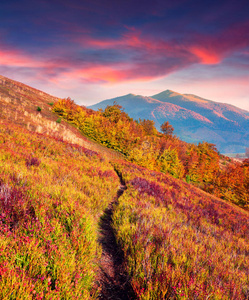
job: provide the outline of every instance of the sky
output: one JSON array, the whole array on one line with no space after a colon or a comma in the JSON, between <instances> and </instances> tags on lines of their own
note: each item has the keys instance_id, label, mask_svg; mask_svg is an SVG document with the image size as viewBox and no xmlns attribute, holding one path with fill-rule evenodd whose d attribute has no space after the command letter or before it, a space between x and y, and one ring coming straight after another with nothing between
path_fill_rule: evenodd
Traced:
<instances>
[{"instance_id":1,"label":"sky","mask_svg":"<svg viewBox=\"0 0 249 300\"><path fill-rule=\"evenodd\" d=\"M21 82L61 98L70 97L77 103L83 105L91 105L102 100L124 95L130 93L150 96L168 89L181 93L191 93L207 99L232 104L249 111L249 0L194 0L89 0L1 0L0 11L0 74L7 77Z\"/></svg>"}]
</instances>

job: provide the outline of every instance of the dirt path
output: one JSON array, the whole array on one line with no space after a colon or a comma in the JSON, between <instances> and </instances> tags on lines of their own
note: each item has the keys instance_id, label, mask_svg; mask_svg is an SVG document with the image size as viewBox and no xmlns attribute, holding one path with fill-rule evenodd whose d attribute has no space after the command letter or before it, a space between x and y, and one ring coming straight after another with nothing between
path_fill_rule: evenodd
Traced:
<instances>
[{"instance_id":1,"label":"dirt path","mask_svg":"<svg viewBox=\"0 0 249 300\"><path fill-rule=\"evenodd\" d=\"M101 288L99 299L127 300L136 299L135 295L132 289L128 275L124 268L124 255L122 250L117 243L114 230L112 224L113 206L117 203L118 199L123 193L126 187L121 177L120 178L121 184L114 200L110 203L108 208L105 210L100 222L100 235L99 242L101 245L103 250L101 259L100 263L100 267L99 284Z\"/></svg>"}]
</instances>

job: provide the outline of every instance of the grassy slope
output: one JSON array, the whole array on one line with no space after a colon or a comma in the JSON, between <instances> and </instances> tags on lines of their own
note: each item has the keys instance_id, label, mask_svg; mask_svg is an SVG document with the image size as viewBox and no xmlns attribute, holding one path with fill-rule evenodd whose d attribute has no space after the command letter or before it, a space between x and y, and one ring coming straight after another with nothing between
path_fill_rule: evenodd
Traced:
<instances>
[{"instance_id":1,"label":"grassy slope","mask_svg":"<svg viewBox=\"0 0 249 300\"><path fill-rule=\"evenodd\" d=\"M0 99L2 107L0 129L0 274L0 299L85 299L97 297L96 280L101 249L98 243L98 222L101 214L115 195L120 181L108 161L119 156L107 149L82 137L77 130L63 121L59 124L55 122L57 117L52 114L45 98L40 114L35 109L42 104L35 101L35 93L30 99L24 92L24 97L27 104L23 106L23 99L17 96L6 104L6 100ZM249 227L248 214L235 206L226 203L172 177L148 170L123 161L113 163L126 182L127 188L114 211L114 224L118 239L124 250L128 269L132 277L132 285L138 299L218 299L248 299L249 249L248 239ZM102 153L108 160L103 159L100 155L82 147L61 141L65 136L64 128L78 138L72 141ZM9 90L16 95L16 88L8 83ZM59 139L48 137L55 134ZM29 131L42 132L38 134ZM29 127L28 131L22 127Z\"/></svg>"},{"instance_id":2,"label":"grassy slope","mask_svg":"<svg viewBox=\"0 0 249 300\"><path fill-rule=\"evenodd\" d=\"M52 113L52 104L60 99L15 81L2 76L0 76L0 119L4 119L19 125L33 132L41 133L46 135L53 136L68 142L77 144L97 152L101 152L102 156L109 158L116 158L121 157L116 152L104 147L84 136L73 126L63 120L59 120L59 118L56 114ZM39 106L42 111L36 111Z\"/></svg>"},{"instance_id":3,"label":"grassy slope","mask_svg":"<svg viewBox=\"0 0 249 300\"><path fill-rule=\"evenodd\" d=\"M248 277L249 271L249 222L248 213L234 205L229 204L181 181L161 173L153 172L129 163L119 161L114 164L116 169L122 176L127 185L127 189L119 201L114 214L114 225L117 232L118 240L124 249L128 271L132 276L132 285L139 299L249 299L249 281Z\"/></svg>"},{"instance_id":4,"label":"grassy slope","mask_svg":"<svg viewBox=\"0 0 249 300\"><path fill-rule=\"evenodd\" d=\"M79 146L65 143L39 134L31 133L26 130L7 122L1 122L0 127L0 246L1 251L0 258L0 299L59 299L89 299L91 294L95 298L94 282L97 274L97 263L100 257L101 250L97 242L97 231L99 217L110 201L115 196L119 180L112 167L101 157L97 153Z\"/></svg>"}]
</instances>

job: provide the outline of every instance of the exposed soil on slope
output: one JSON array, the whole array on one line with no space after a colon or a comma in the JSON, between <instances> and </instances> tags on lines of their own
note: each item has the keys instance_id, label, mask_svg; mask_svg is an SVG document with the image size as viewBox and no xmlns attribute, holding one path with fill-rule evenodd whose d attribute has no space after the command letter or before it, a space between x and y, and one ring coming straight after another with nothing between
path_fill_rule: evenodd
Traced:
<instances>
[{"instance_id":1,"label":"exposed soil on slope","mask_svg":"<svg viewBox=\"0 0 249 300\"><path fill-rule=\"evenodd\" d=\"M109 205L107 209L105 210L100 222L100 236L99 241L102 247L102 255L100 263L100 271L98 283L101 288L99 299L107 299L120 300L137 299L131 285L129 276L125 270L124 265L124 255L122 250L116 241L115 232L112 226L113 207L117 203L118 199L123 193L126 187L121 177L120 178L121 184L115 198Z\"/></svg>"}]
</instances>

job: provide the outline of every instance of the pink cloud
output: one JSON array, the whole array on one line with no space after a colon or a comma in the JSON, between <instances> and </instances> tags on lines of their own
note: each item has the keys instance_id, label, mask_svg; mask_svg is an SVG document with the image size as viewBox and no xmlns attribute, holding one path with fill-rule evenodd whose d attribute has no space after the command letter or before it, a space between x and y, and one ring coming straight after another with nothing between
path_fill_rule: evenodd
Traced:
<instances>
[{"instance_id":1,"label":"pink cloud","mask_svg":"<svg viewBox=\"0 0 249 300\"><path fill-rule=\"evenodd\" d=\"M17 68L21 68L23 73L25 69L29 75L33 78L31 79L35 79L41 80L41 79L49 81L50 80L57 77L62 67L63 68L69 68L73 67L72 63L68 60L64 59L58 60L52 58L53 54L56 50L55 49L50 53L51 57L47 56L46 58L33 55L33 56L25 53L21 51L15 49L11 49L10 47L5 45L1 45L2 49L0 47L0 67L3 67L11 73L16 73Z\"/></svg>"},{"instance_id":2,"label":"pink cloud","mask_svg":"<svg viewBox=\"0 0 249 300\"><path fill-rule=\"evenodd\" d=\"M214 36L203 36L197 35L187 38L181 42L174 40L166 40L154 37L147 34L143 34L133 28L125 28L128 30L117 39L111 38L94 38L84 33L81 39L74 40L70 45L59 49L54 48L46 49L38 58L13 49L7 50L0 50L0 65L8 67L21 67L31 69L39 68L39 76L56 84L61 80L74 78L91 83L114 84L121 82L142 81L148 81L164 77L172 73L190 66L194 64L219 64L227 57L238 51L245 51L245 48L249 43L245 36L249 27L249 23L245 23L235 28L231 28ZM105 56L103 49L113 51L109 53L114 57ZM89 49L94 51L93 57Z\"/></svg>"},{"instance_id":3,"label":"pink cloud","mask_svg":"<svg viewBox=\"0 0 249 300\"><path fill-rule=\"evenodd\" d=\"M114 47L119 47L127 44L125 42L124 40L106 39L89 39L87 40L83 40L81 43L81 45L88 46L96 47L99 48L106 49Z\"/></svg>"},{"instance_id":4,"label":"pink cloud","mask_svg":"<svg viewBox=\"0 0 249 300\"><path fill-rule=\"evenodd\" d=\"M10 47L9 47L4 46L2 51L0 48L0 66L3 66L13 68L18 67L30 69L35 69L39 68L41 73L42 71L48 75L50 74L48 73L53 73L57 68L61 67L70 66L70 62L67 60L60 60L58 61L55 59L47 57L45 58L33 55L27 54L21 51L14 49L10 49ZM8 48L8 50L4 49Z\"/></svg>"},{"instance_id":5,"label":"pink cloud","mask_svg":"<svg viewBox=\"0 0 249 300\"><path fill-rule=\"evenodd\" d=\"M5 50L0 50L0 65L4 66L19 67L30 67L35 68L44 66L44 64L25 55L17 51L13 50L3 51Z\"/></svg>"},{"instance_id":6,"label":"pink cloud","mask_svg":"<svg viewBox=\"0 0 249 300\"><path fill-rule=\"evenodd\" d=\"M189 51L197 57L202 64L216 64L220 63L222 59L222 55L215 53L213 49L210 51L201 47L195 46L189 48Z\"/></svg>"},{"instance_id":7,"label":"pink cloud","mask_svg":"<svg viewBox=\"0 0 249 300\"><path fill-rule=\"evenodd\" d=\"M85 36L82 40L76 40L76 42L79 42L81 46L86 47L95 47L98 49L118 49L116 50L124 49L131 50L129 51L136 50L140 50L148 52L152 52L154 51L159 53L164 51L164 54L167 55L175 51L180 51L183 49L172 42L154 39L148 36L142 36L141 32L136 32L134 29L124 34L120 38L116 39L100 39L88 37Z\"/></svg>"},{"instance_id":8,"label":"pink cloud","mask_svg":"<svg viewBox=\"0 0 249 300\"><path fill-rule=\"evenodd\" d=\"M248 34L249 28L249 22L245 22L245 23L235 26L228 28L222 32L214 36L195 36L194 39L193 44L190 43L189 50L192 53L198 58L201 63L206 64L219 64L223 59L232 55L237 52L244 52L245 47L249 46Z\"/></svg>"},{"instance_id":9,"label":"pink cloud","mask_svg":"<svg viewBox=\"0 0 249 300\"><path fill-rule=\"evenodd\" d=\"M153 79L153 76L145 75L137 75L131 66L130 70L127 65L123 65L103 66L100 65L92 67L90 66L82 69L74 70L73 71L64 73L64 77L79 79L85 82L92 83L102 83L113 84L121 82L138 81L145 81Z\"/></svg>"},{"instance_id":10,"label":"pink cloud","mask_svg":"<svg viewBox=\"0 0 249 300\"><path fill-rule=\"evenodd\" d=\"M147 71L150 75L151 64L150 61L158 62L158 70L161 69L159 76L168 74L173 70L178 70L194 63L209 64L219 64L227 57L231 56L238 51L243 51L244 48L249 45L249 41L246 37L249 29L249 22L237 26L231 27L215 35L207 35L203 36L199 35L189 36L181 42L173 40L165 40L142 34L134 29L130 30L117 39L95 39L85 37L81 43L82 47L92 47L96 49L107 49L121 51L126 50L131 56L137 58L133 61L134 65L133 69L141 69L137 64L141 64L145 67L143 69L146 73L146 63L148 66ZM161 62L168 58L174 58L174 68L168 68L167 64ZM150 78L150 76L145 76L145 78ZM154 77L158 77L156 73Z\"/></svg>"}]
</instances>

